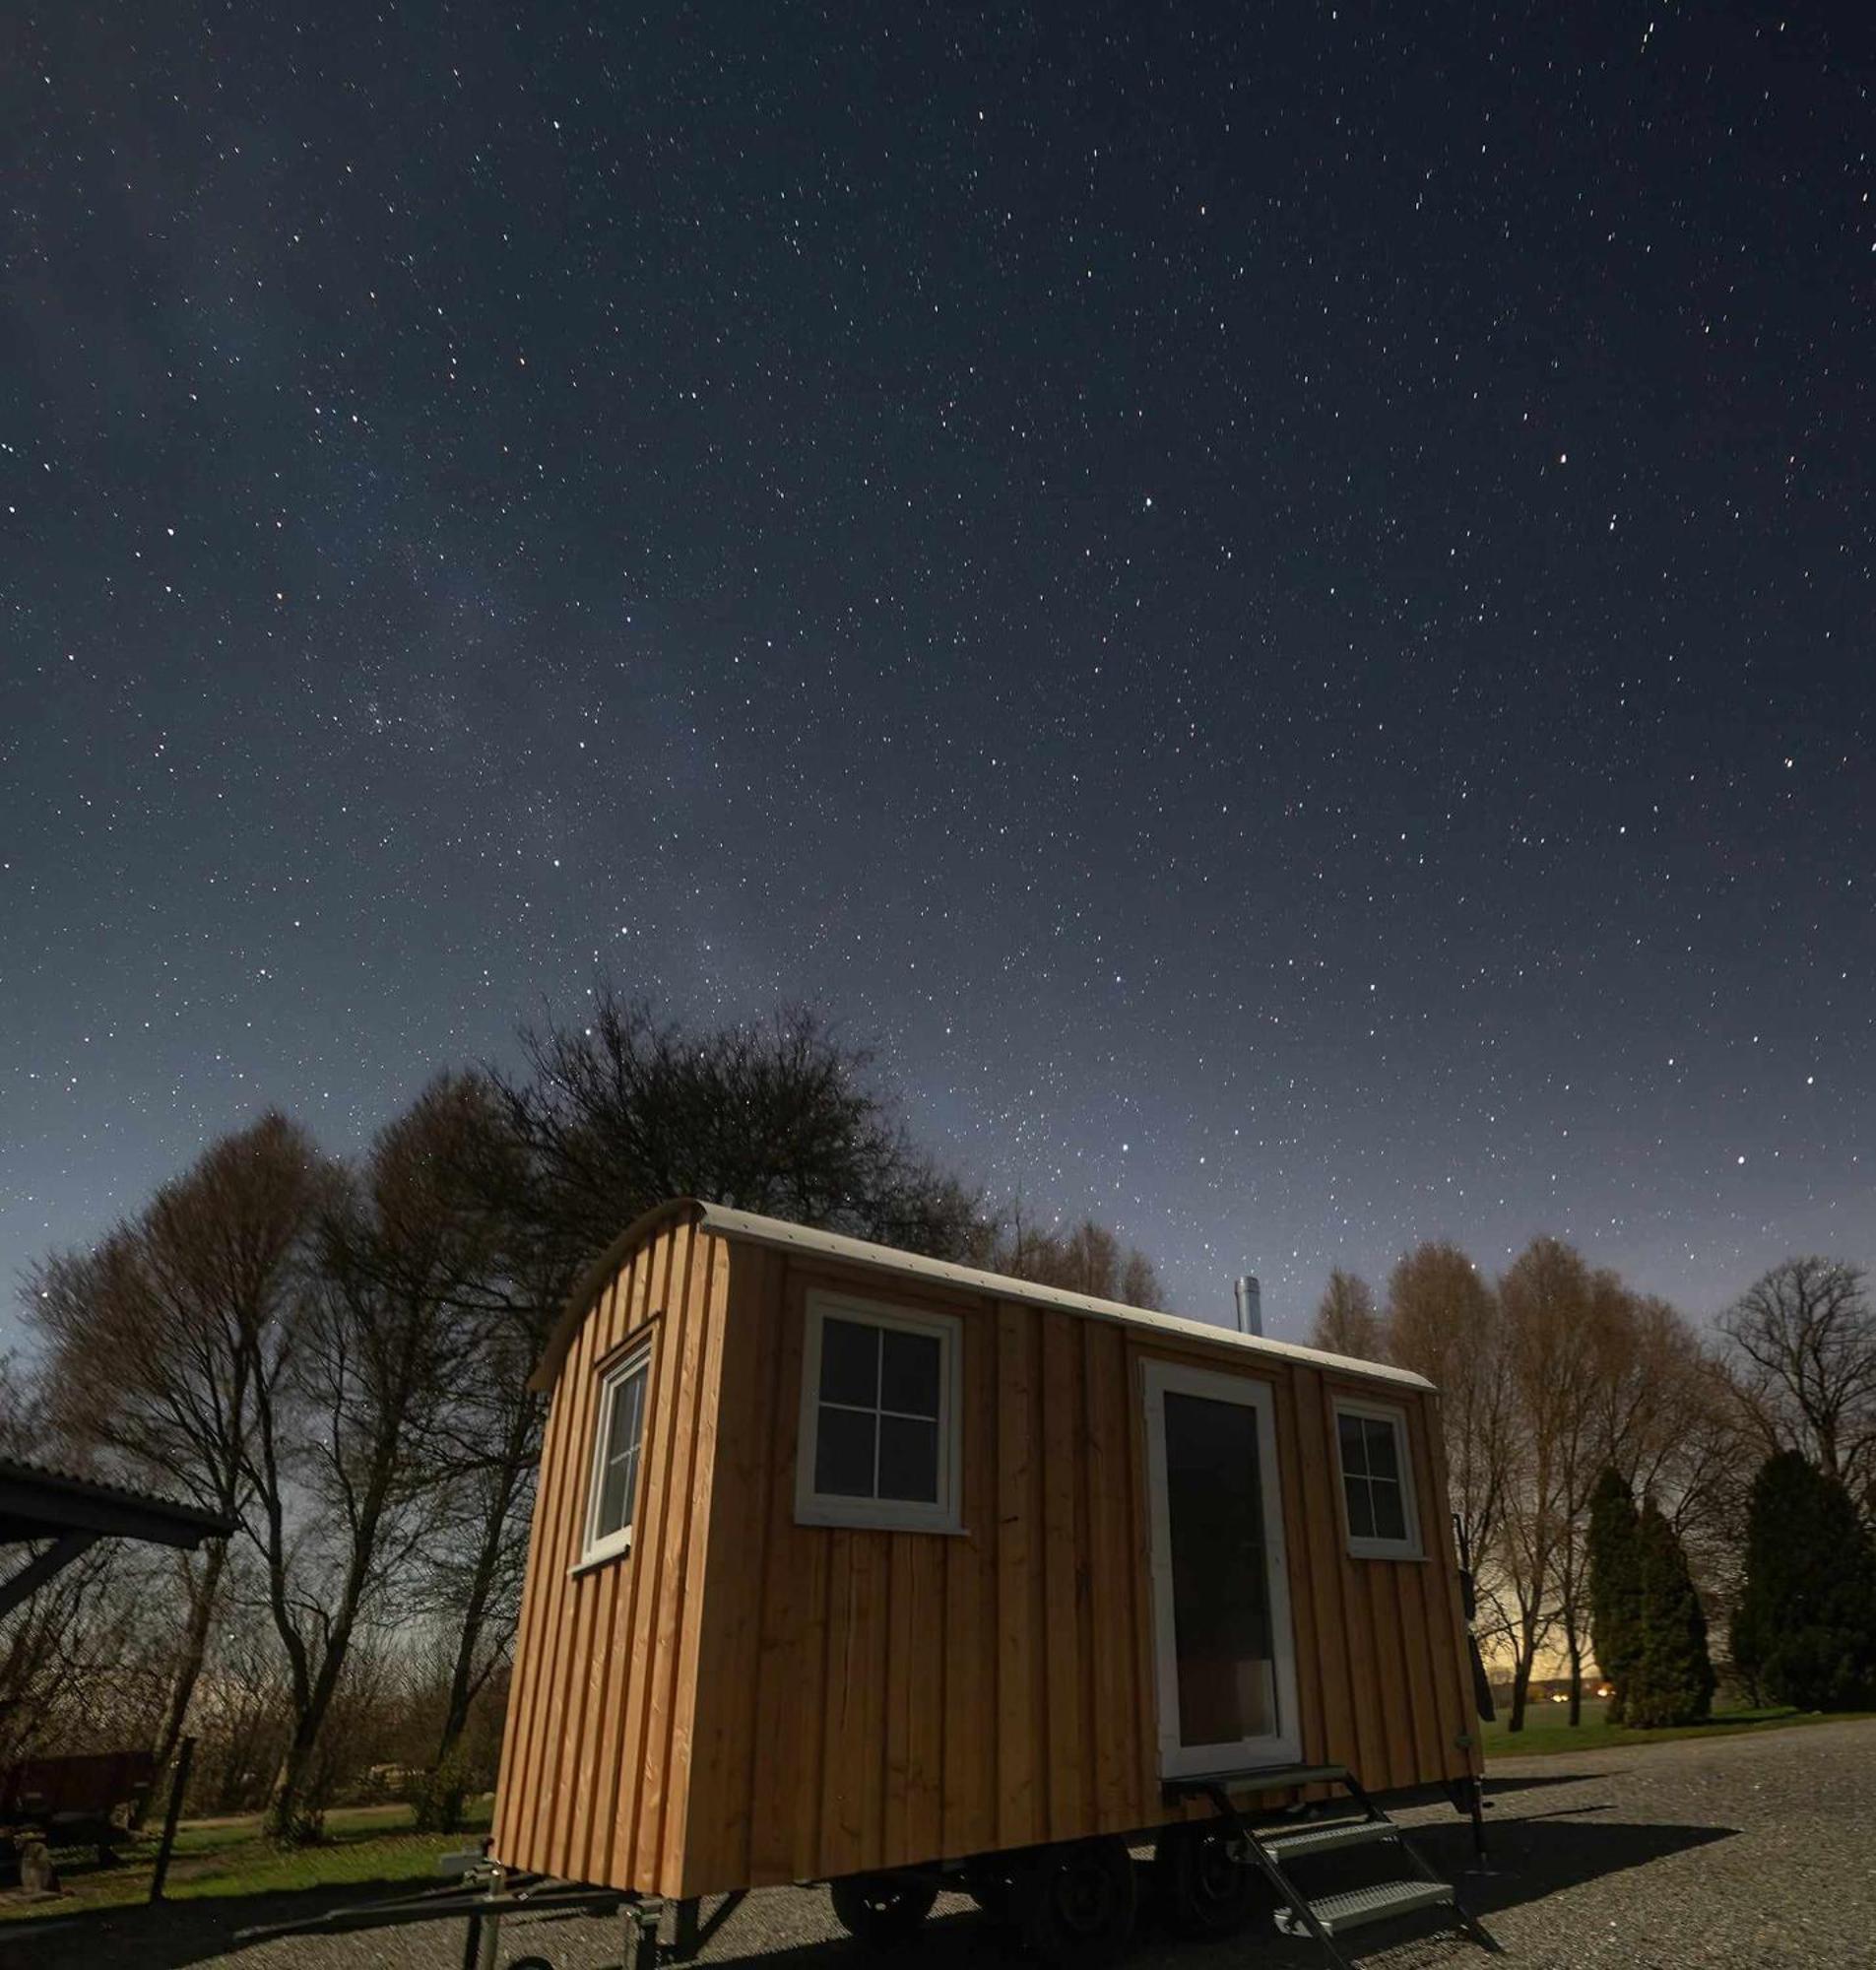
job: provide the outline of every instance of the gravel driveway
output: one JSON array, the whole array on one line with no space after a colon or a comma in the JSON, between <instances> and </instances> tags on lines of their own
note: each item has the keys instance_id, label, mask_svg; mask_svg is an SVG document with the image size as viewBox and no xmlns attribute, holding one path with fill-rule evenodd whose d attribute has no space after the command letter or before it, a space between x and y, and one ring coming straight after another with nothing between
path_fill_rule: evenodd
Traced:
<instances>
[{"instance_id":1,"label":"gravel driveway","mask_svg":"<svg viewBox=\"0 0 1876 1970\"><path fill-rule=\"evenodd\" d=\"M1494 1762L1491 1822L1496 1872L1461 1884L1508 1955L1534 1970L1801 1965L1813 1970L1876 1966L1876 1722L1859 1722L1611 1751ZM197 1902L20 1939L0 1930L0 1970L183 1970L183 1966L275 1970L460 1970L463 1929L459 1922L273 1942L232 1952L231 1931L299 1912L277 1896L263 1904ZM752 1895L704 1952L713 1963L762 1956L766 1970L869 1970L872 1962L936 1970L1009 1970L1019 1962L1011 1946L962 1900L941 1900L916 1951L865 1960L834 1923L825 1893L782 1889ZM1131 1961L1139 1970L1286 1970L1318 1961L1310 1948L1252 1931L1229 1943L1195 1946L1146 1928ZM501 1960L538 1954L561 1970L597 1970L620 1961L616 1925L568 1918L507 1925ZM1481 1960L1476 1950L1423 1922L1351 1939L1375 1970L1424 1970ZM1470 1859L1466 1826L1442 1805L1403 1811L1435 1866L1456 1875ZM337 1889L291 1900L322 1908L359 1898Z\"/></svg>"}]
</instances>

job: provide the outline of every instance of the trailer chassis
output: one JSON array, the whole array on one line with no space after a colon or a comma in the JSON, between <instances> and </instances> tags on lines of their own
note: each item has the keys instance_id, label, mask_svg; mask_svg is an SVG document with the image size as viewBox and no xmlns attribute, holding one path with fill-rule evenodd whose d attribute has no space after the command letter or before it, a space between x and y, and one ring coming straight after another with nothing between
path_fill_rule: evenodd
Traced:
<instances>
[{"instance_id":1,"label":"trailer chassis","mask_svg":"<svg viewBox=\"0 0 1876 1970\"><path fill-rule=\"evenodd\" d=\"M1045 1961L1077 1965L1114 1960L1133 1925L1132 1847L1151 1839L1179 1927L1192 1936L1220 1936L1244 1920L1243 1889L1261 1873L1287 1908L1278 1925L1315 1939L1330 1964L1344 1961L1325 1921L1333 1904L1308 1901L1289 1879L1281 1853L1359 1836L1397 1841L1419 1878L1398 1901L1449 1903L1474 1941L1494 1945L1344 1767L1257 1769L1166 1782L1169 1809L1204 1802L1212 1812L1136 1830L796 1885L831 1888L839 1917L852 1934L878 1944L902 1939L918 1928L939 1892L963 1890L996 1918L1016 1923ZM623 1927L621 1970L653 1970L690 1962L733 1916L747 1891L727 1892L703 1922L700 1897L668 1898L512 1870L484 1855L456 1857L464 1865L457 1882L407 1897L336 1908L314 1917L238 1932L239 1943L296 1935L332 1933L460 1917L466 1919L461 1970L552 1970L543 1957L527 1955L499 1962L504 1917L572 1914L619 1918ZM1315 1837L1306 1830L1319 1809L1295 1803L1274 1828L1248 1824L1232 1801L1231 1791L1300 1791L1313 1784L1344 1790L1364 1818ZM1486 1872L1482 1786L1472 1778L1446 1783L1448 1799L1472 1824L1479 1872ZM1338 1927L1386 1913L1373 1890L1373 1908L1339 1912ZM1230 1881L1198 1877L1228 1858Z\"/></svg>"},{"instance_id":2,"label":"trailer chassis","mask_svg":"<svg viewBox=\"0 0 1876 1970\"><path fill-rule=\"evenodd\" d=\"M250 1928L237 1933L236 1941L243 1944L291 1936L338 1933L461 1917L467 1919L461 1970L503 1970L498 1959L503 1917L571 1914L621 1918L624 1933L621 1970L660 1970L660 1966L688 1962L727 1922L744 1899L742 1890L725 1896L703 1923L697 1897L675 1901L505 1869L499 1863L478 1860L454 1884L392 1900L343 1906L293 1922ZM547 1970L542 1958L514 1958L505 1970Z\"/></svg>"}]
</instances>

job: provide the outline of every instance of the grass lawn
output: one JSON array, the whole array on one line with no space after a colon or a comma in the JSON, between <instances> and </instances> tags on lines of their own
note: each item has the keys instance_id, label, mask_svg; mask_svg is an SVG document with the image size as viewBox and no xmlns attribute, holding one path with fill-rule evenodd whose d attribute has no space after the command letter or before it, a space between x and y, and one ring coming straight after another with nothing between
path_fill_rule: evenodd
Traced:
<instances>
[{"instance_id":1,"label":"grass lawn","mask_svg":"<svg viewBox=\"0 0 1876 1970\"><path fill-rule=\"evenodd\" d=\"M1703 1724L1668 1729L1633 1730L1606 1722L1603 1703L1585 1700L1582 1723L1573 1730L1567 1722L1567 1706L1535 1702L1527 1709L1525 1729L1516 1735L1507 1730L1502 1706L1498 1721L1484 1727L1484 1747L1488 1762L1495 1757L1519 1757L1576 1750L1590 1750L1694 1738L1727 1736L1845 1720L1871 1713L1809 1713L1786 1708L1718 1710Z\"/></svg>"},{"instance_id":2,"label":"grass lawn","mask_svg":"<svg viewBox=\"0 0 1876 1970\"><path fill-rule=\"evenodd\" d=\"M409 1806L402 1805L335 1809L327 1814L327 1839L322 1845L304 1849L278 1849L264 1837L258 1816L182 1822L179 1826L164 1891L166 1900L244 1896L368 1882L438 1883L434 1866L441 1855L474 1849L487 1828L491 1803L486 1797L470 1805L470 1827L454 1835L413 1833ZM160 1827L147 1837L121 1850L117 1865L101 1869L91 1856L56 1855L65 1894L59 1901L29 1901L0 1893L0 1921L142 1903L148 1898Z\"/></svg>"}]
</instances>

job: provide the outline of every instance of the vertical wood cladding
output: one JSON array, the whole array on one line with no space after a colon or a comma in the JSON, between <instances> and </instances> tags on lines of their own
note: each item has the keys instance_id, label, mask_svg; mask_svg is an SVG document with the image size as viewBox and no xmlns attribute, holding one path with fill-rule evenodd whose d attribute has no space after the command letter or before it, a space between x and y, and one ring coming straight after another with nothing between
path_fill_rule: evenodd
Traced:
<instances>
[{"instance_id":1,"label":"vertical wood cladding","mask_svg":"<svg viewBox=\"0 0 1876 1970\"><path fill-rule=\"evenodd\" d=\"M1044 1306L976 1296L710 1237L683 1221L654 1234L602 1294L563 1364L549 1422L498 1797L494 1852L508 1864L653 1892L684 1894L834 1874L1157 1823L1160 1806L1139 1386L1145 1357L1250 1373L1273 1386L1304 1760L1346 1762L1372 1790L1469 1773L1469 1682L1430 1399L1408 1387L1384 1392L1408 1413L1426 1561L1353 1560L1344 1549L1334 1452L1333 1397L1378 1391L1312 1365L1180 1342ZM808 1291L824 1285L963 1320L963 1535L797 1526L794 1517L796 1437ZM577 1575L600 1366L639 1332L656 1336L634 1550L618 1562Z\"/></svg>"},{"instance_id":2,"label":"vertical wood cladding","mask_svg":"<svg viewBox=\"0 0 1876 1970\"><path fill-rule=\"evenodd\" d=\"M721 1364L730 1257L724 1244L679 1221L657 1233L622 1267L579 1330L553 1392L545 1440L496 1802L493 1850L509 1864L571 1878L648 1887L681 1868L690 1799L707 1522L715 1474L716 1383ZM652 1354L632 1549L626 1557L578 1572L588 1499L600 1370L634 1339L649 1339Z\"/></svg>"}]
</instances>

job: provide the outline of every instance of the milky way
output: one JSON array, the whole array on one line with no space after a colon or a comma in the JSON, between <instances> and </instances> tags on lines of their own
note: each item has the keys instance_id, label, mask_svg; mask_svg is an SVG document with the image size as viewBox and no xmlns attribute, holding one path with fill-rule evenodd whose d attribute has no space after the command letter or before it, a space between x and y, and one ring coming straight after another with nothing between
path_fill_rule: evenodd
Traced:
<instances>
[{"instance_id":1,"label":"milky way","mask_svg":"<svg viewBox=\"0 0 1876 1970\"><path fill-rule=\"evenodd\" d=\"M707 1021L809 1000L875 1040L923 1137L993 1190L1116 1220L1159 1260L1176 1305L1226 1318L1232 1271L1258 1269L1274 1330L1295 1333L1332 1262L1377 1274L1411 1239L1448 1232L1490 1267L1543 1228L1705 1315L1789 1248L1872 1255L1872 49L1762 9L1290 7L292 9L41 9L0 38L8 173L0 753L0 1269L93 1235L220 1130L277 1102L350 1149L444 1064L510 1056L516 1018L577 1005L599 967Z\"/></svg>"}]
</instances>

